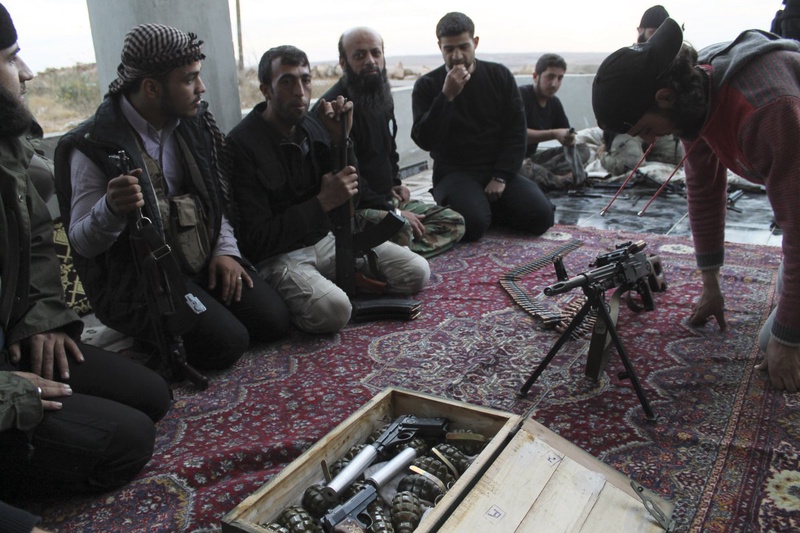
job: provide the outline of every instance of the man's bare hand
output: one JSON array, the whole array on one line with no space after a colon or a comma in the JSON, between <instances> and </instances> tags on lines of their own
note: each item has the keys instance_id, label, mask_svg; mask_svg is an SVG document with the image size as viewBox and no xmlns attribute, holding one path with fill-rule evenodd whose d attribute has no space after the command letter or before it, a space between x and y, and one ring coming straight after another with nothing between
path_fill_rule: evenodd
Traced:
<instances>
[{"instance_id":1,"label":"man's bare hand","mask_svg":"<svg viewBox=\"0 0 800 533\"><path fill-rule=\"evenodd\" d=\"M563 146L570 146L574 145L576 137L575 131L567 128L557 129L555 136L556 140Z\"/></svg>"},{"instance_id":2,"label":"man's bare hand","mask_svg":"<svg viewBox=\"0 0 800 533\"><path fill-rule=\"evenodd\" d=\"M317 197L322 207L323 211L327 213L348 201L358 193L358 177L355 167L351 166L347 166L338 173L328 173L322 176L322 183L320 191Z\"/></svg>"},{"instance_id":3,"label":"man's bare hand","mask_svg":"<svg viewBox=\"0 0 800 533\"><path fill-rule=\"evenodd\" d=\"M410 191L407 186L401 185L397 185L392 187L392 194L395 199L401 204L409 201L411 196Z\"/></svg>"},{"instance_id":4,"label":"man's bare hand","mask_svg":"<svg viewBox=\"0 0 800 533\"><path fill-rule=\"evenodd\" d=\"M131 170L131 175L121 175L111 179L108 183L106 194L106 201L109 208L114 215L119 216L127 215L135 210L144 206L144 199L139 182L142 170L140 169Z\"/></svg>"},{"instance_id":5,"label":"man's bare hand","mask_svg":"<svg viewBox=\"0 0 800 533\"><path fill-rule=\"evenodd\" d=\"M453 66L448 72L446 76L442 91L450 102L457 97L462 91L464 87L470 79L471 75L465 65L461 64L458 64Z\"/></svg>"},{"instance_id":6,"label":"man's bare hand","mask_svg":"<svg viewBox=\"0 0 800 533\"><path fill-rule=\"evenodd\" d=\"M16 371L11 372L33 383L41 391L40 396L43 410L59 410L62 406L61 402L52 401L51 398L58 398L72 395L72 388L67 384L43 378L33 373Z\"/></svg>"},{"instance_id":7,"label":"man's bare hand","mask_svg":"<svg viewBox=\"0 0 800 533\"><path fill-rule=\"evenodd\" d=\"M691 325L697 326L705 324L710 316L716 319L718 325L722 331L726 330L727 326L724 314L724 299L719 284L719 274L718 270L702 271L703 285L703 291L698 301L690 314L689 321Z\"/></svg>"},{"instance_id":8,"label":"man's bare hand","mask_svg":"<svg viewBox=\"0 0 800 533\"><path fill-rule=\"evenodd\" d=\"M425 233L425 228L423 222L425 215L418 215L409 211L401 211L401 215L407 220L411 227L415 239L422 237Z\"/></svg>"},{"instance_id":9,"label":"man's bare hand","mask_svg":"<svg viewBox=\"0 0 800 533\"><path fill-rule=\"evenodd\" d=\"M208 276L208 286L210 290L214 290L217 286L217 280L221 281L220 298L228 307L233 301L240 302L244 284L249 288L253 288L253 281L247 272L237 260L230 256L224 255L213 256L209 263Z\"/></svg>"},{"instance_id":10,"label":"man's bare hand","mask_svg":"<svg viewBox=\"0 0 800 533\"><path fill-rule=\"evenodd\" d=\"M800 347L794 346L787 346L770 337L768 342L766 356L755 368L759 370L767 370L773 387L778 390L785 390L789 392L797 392L800 388Z\"/></svg>"},{"instance_id":11,"label":"man's bare hand","mask_svg":"<svg viewBox=\"0 0 800 533\"><path fill-rule=\"evenodd\" d=\"M31 372L46 379L51 380L55 376L54 369L58 369L59 377L64 380L69 379L69 369L67 356L68 352L77 362L82 363L84 359L83 355L75 342L66 333L58 331L51 331L34 335L22 341L25 345L30 355ZM8 346L12 364L18 364L21 359L21 347L19 342Z\"/></svg>"},{"instance_id":12,"label":"man's bare hand","mask_svg":"<svg viewBox=\"0 0 800 533\"><path fill-rule=\"evenodd\" d=\"M490 202L494 202L500 199L505 189L506 184L493 179L491 179L485 188L485 192Z\"/></svg>"},{"instance_id":13,"label":"man's bare hand","mask_svg":"<svg viewBox=\"0 0 800 533\"><path fill-rule=\"evenodd\" d=\"M321 99L318 106L318 116L329 132L335 145L341 145L349 136L353 120L353 102L346 99L340 95L336 99L329 101ZM346 134L344 139L342 139L342 120L346 120Z\"/></svg>"}]
</instances>

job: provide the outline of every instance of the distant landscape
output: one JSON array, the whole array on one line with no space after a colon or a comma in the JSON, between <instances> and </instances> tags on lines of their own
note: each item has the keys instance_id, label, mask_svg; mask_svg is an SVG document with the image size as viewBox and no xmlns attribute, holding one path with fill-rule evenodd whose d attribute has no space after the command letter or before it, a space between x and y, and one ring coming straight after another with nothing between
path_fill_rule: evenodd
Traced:
<instances>
[{"instance_id":1,"label":"distant landscape","mask_svg":"<svg viewBox=\"0 0 800 533\"><path fill-rule=\"evenodd\" d=\"M96 64L78 64L71 67L47 70L37 73L37 77L27 84L28 92L27 96L28 105L46 133L57 133L67 131L92 115L106 91L99 87ZM386 60L388 72L393 84L402 85L412 83L418 77L442 64L441 55L421 55L417 56L387 56ZM479 54L477 58L504 64L515 74L531 74L541 53ZM242 109L250 108L263 99L259 91L256 68L248 68L239 73L239 89ZM606 55L602 53L563 53L568 65L568 74L593 74ZM342 73L337 63L321 63L312 66L314 81L313 94L322 94Z\"/></svg>"}]
</instances>

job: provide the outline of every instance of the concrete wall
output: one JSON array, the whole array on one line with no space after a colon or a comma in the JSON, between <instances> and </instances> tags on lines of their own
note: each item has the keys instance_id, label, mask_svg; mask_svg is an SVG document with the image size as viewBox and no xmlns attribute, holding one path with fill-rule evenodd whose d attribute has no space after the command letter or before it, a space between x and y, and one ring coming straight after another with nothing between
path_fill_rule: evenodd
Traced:
<instances>
[{"instance_id":1,"label":"concrete wall","mask_svg":"<svg viewBox=\"0 0 800 533\"><path fill-rule=\"evenodd\" d=\"M237 73L228 0L87 0L91 28L95 51L100 86L106 88L116 77L116 69L119 64L123 40L128 31L138 24L154 22L175 27L186 32L193 32L204 42L203 51L206 55L201 76L207 89L204 98L209 101L211 109L222 131L227 131L240 121L240 101L238 92Z\"/></svg>"}]
</instances>

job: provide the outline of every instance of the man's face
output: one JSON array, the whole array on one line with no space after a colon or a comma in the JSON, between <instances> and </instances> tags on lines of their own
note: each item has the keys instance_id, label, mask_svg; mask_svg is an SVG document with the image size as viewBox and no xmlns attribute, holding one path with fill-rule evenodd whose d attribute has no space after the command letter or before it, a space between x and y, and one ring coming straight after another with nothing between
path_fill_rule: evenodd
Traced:
<instances>
[{"instance_id":1,"label":"man's face","mask_svg":"<svg viewBox=\"0 0 800 533\"><path fill-rule=\"evenodd\" d=\"M33 119L32 115L25 105L23 97L26 91L25 83L34 78L33 74L19 55L19 47L16 43L10 47L0 50L0 137L11 137L23 134L29 127Z\"/></svg>"},{"instance_id":2,"label":"man's face","mask_svg":"<svg viewBox=\"0 0 800 533\"><path fill-rule=\"evenodd\" d=\"M455 65L463 65L469 70L472 66L475 60L475 53L478 43L478 37L471 38L467 31L455 36L447 36L441 37L438 43L446 66L448 70L452 69Z\"/></svg>"},{"instance_id":3,"label":"man's face","mask_svg":"<svg viewBox=\"0 0 800 533\"><path fill-rule=\"evenodd\" d=\"M26 93L25 83L35 77L19 54L20 49L17 43L0 51L0 86L13 96L22 105L24 101L22 96Z\"/></svg>"},{"instance_id":4,"label":"man's face","mask_svg":"<svg viewBox=\"0 0 800 533\"><path fill-rule=\"evenodd\" d=\"M283 65L280 56L272 60L272 77L270 85L261 84L261 90L268 102L268 120L276 122L280 127L290 129L299 124L303 121L308 110L311 96L311 85L312 79L308 65Z\"/></svg>"},{"instance_id":5,"label":"man's face","mask_svg":"<svg viewBox=\"0 0 800 533\"><path fill-rule=\"evenodd\" d=\"M164 89L161 101L161 110L166 116L174 118L188 118L196 116L201 102L201 96L206 89L200 77L201 63L197 61L188 65L176 68L169 72L166 80L162 85Z\"/></svg>"},{"instance_id":6,"label":"man's face","mask_svg":"<svg viewBox=\"0 0 800 533\"><path fill-rule=\"evenodd\" d=\"M674 112L670 109L649 110L627 133L632 136L639 136L646 142L651 143L658 137L674 133L680 135L673 116Z\"/></svg>"},{"instance_id":7,"label":"man's face","mask_svg":"<svg viewBox=\"0 0 800 533\"><path fill-rule=\"evenodd\" d=\"M637 28L638 33L637 44L641 44L648 41L658 28L642 28Z\"/></svg>"},{"instance_id":8,"label":"man's face","mask_svg":"<svg viewBox=\"0 0 800 533\"><path fill-rule=\"evenodd\" d=\"M550 98L554 96L560 88L562 82L566 71L562 68L549 66L546 70L540 74L534 72L533 77L538 96L545 98Z\"/></svg>"},{"instance_id":9,"label":"man's face","mask_svg":"<svg viewBox=\"0 0 800 533\"><path fill-rule=\"evenodd\" d=\"M346 71L348 66L350 71L355 74L355 82L359 81L366 86L373 86L369 79L378 80L385 69L385 59L383 53L383 44L380 37L373 32L365 30L359 30L347 35L343 42L346 58L340 58L340 64ZM376 81L374 87L380 86Z\"/></svg>"}]
</instances>

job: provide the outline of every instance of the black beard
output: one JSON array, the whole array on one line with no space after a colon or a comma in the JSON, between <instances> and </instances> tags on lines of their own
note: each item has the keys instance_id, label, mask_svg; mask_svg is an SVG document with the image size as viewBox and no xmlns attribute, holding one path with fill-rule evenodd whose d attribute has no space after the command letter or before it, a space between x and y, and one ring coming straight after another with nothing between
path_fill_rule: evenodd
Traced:
<instances>
[{"instance_id":1,"label":"black beard","mask_svg":"<svg viewBox=\"0 0 800 533\"><path fill-rule=\"evenodd\" d=\"M393 111L393 101L387 72L385 68L376 76L369 74L365 75L355 72L346 62L343 77L344 84L356 109L372 113L386 114Z\"/></svg>"},{"instance_id":2,"label":"black beard","mask_svg":"<svg viewBox=\"0 0 800 533\"><path fill-rule=\"evenodd\" d=\"M0 138L7 138L18 137L26 133L33 122L33 117L29 110L6 88L0 86Z\"/></svg>"}]
</instances>

